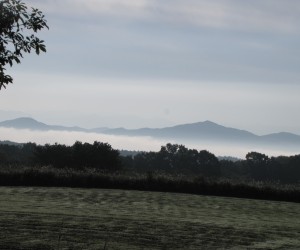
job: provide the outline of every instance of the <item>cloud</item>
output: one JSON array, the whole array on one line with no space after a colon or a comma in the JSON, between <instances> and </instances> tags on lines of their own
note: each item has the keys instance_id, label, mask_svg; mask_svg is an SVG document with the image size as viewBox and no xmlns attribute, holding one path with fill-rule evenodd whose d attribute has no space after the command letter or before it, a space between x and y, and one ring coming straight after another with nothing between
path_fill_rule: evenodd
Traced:
<instances>
[{"instance_id":1,"label":"cloud","mask_svg":"<svg viewBox=\"0 0 300 250\"><path fill-rule=\"evenodd\" d=\"M29 3L49 13L59 14L63 17L69 16L73 16L73 20L78 15L87 17L96 16L100 19L104 17L111 17L115 19L140 20L169 24L182 25L186 24L204 27L223 29L257 32L267 31L283 33L292 32L298 32L300 23L299 19L300 2L291 0L282 1L280 0L255 0L251 1L229 0L217 0L213 1L207 0L168 0L164 1L156 0L78 0L61 0L57 1L49 0L42 1L34 0L30 0Z\"/></svg>"},{"instance_id":2,"label":"cloud","mask_svg":"<svg viewBox=\"0 0 300 250\"><path fill-rule=\"evenodd\" d=\"M0 128L0 137L2 141L7 140L21 143L28 142L34 142L42 145L47 143L51 144L58 143L62 144L71 145L78 141L91 143L95 141L107 142L107 143L111 144L113 148L120 149L135 150L154 151L158 151L161 145L168 143L161 140L156 140L152 138L148 137L137 137L119 136L109 135L94 133L76 132L62 131L35 131L24 129Z\"/></svg>"},{"instance_id":3,"label":"cloud","mask_svg":"<svg viewBox=\"0 0 300 250\"><path fill-rule=\"evenodd\" d=\"M129 0L125 1L119 0L108 0L110 1L102 0L48 0L44 1L31 0L29 3L47 13L62 15L83 16L97 15L114 16L119 16L131 18L135 18L145 16L146 11L148 6L150 2L147 0Z\"/></svg>"},{"instance_id":4,"label":"cloud","mask_svg":"<svg viewBox=\"0 0 300 250\"><path fill-rule=\"evenodd\" d=\"M244 158L247 153L253 151L264 153L270 156L289 155L294 155L300 152L293 150L284 149L284 150L265 148L254 148L250 146L232 145L217 143L204 142L194 143L165 140L160 140L149 137L137 137L121 136L107 135L94 133L59 131L34 131L22 129L0 128L0 140L7 140L21 143L32 142L43 145L47 143L52 144L56 143L70 145L74 144L77 141L92 143L95 141L105 142L110 144L113 148L118 149L141 151L159 151L161 146L169 143L175 143L182 144L189 148L200 150L206 149L218 156L231 156Z\"/></svg>"},{"instance_id":5,"label":"cloud","mask_svg":"<svg viewBox=\"0 0 300 250\"><path fill-rule=\"evenodd\" d=\"M186 4L181 1L175 1L178 3L175 7L178 12L179 16L183 16L183 19L190 21L192 23L202 26L221 28L244 31L262 31L291 32L298 30L299 20L297 12L291 11L290 6L291 1L279 1L275 0L271 1L244 1L234 0L198 1L190 1L190 4ZM300 3L294 4L297 9L299 9Z\"/></svg>"}]
</instances>

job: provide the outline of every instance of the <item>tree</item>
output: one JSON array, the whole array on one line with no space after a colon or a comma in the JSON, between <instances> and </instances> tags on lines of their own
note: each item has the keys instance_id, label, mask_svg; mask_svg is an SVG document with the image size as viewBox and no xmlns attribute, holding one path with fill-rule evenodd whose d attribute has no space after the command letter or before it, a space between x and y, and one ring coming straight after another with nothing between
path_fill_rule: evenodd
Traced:
<instances>
[{"instance_id":1,"label":"tree","mask_svg":"<svg viewBox=\"0 0 300 250\"><path fill-rule=\"evenodd\" d=\"M72 167L79 168L88 167L97 169L114 170L121 168L121 163L119 155L119 151L112 148L110 144L96 141L92 144L88 143L83 143L78 141L71 147L72 153L72 161L71 163Z\"/></svg>"},{"instance_id":2,"label":"tree","mask_svg":"<svg viewBox=\"0 0 300 250\"><path fill-rule=\"evenodd\" d=\"M44 28L49 28L42 12L32 7L30 12L26 5L20 0L2 0L0 3L0 91L2 87L6 88L6 84L13 83L13 78L9 75L5 74L7 64L11 66L15 63L20 63L20 59L23 58L23 53L30 53L33 49L38 56L42 52L46 52L46 48L43 40L41 40L34 34L36 33Z\"/></svg>"},{"instance_id":3,"label":"tree","mask_svg":"<svg viewBox=\"0 0 300 250\"><path fill-rule=\"evenodd\" d=\"M268 177L269 157L266 155L261 153L255 152L250 152L246 154L246 161L251 175L254 179L263 180L268 178Z\"/></svg>"},{"instance_id":4,"label":"tree","mask_svg":"<svg viewBox=\"0 0 300 250\"><path fill-rule=\"evenodd\" d=\"M219 176L220 174L220 164L218 158L213 154L206 150L201 150L198 155L198 157L197 162L202 174L206 176Z\"/></svg>"}]
</instances>

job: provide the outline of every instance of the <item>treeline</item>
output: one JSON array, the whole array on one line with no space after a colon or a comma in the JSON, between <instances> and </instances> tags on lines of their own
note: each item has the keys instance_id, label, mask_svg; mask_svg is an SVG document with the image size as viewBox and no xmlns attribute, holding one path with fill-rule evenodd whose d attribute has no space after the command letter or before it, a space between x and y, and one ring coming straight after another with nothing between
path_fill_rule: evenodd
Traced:
<instances>
[{"instance_id":1,"label":"treeline","mask_svg":"<svg viewBox=\"0 0 300 250\"><path fill-rule=\"evenodd\" d=\"M132 173L144 173L193 176L199 176L213 178L223 178L235 180L252 181L250 180L269 182L296 183L300 183L300 155L290 156L269 157L264 154L256 152L249 152L246 156L245 160L234 161L224 160L220 160L213 154L205 150L188 149L184 145L170 144L161 147L160 151L156 152L140 152L134 155L121 156L118 150L113 149L109 144L100 142L94 142L93 144L77 142L70 146L58 144L50 145L37 145L33 143L29 143L20 145L12 145L0 144L0 167L11 166L36 166L34 167L49 166L59 169L66 168L80 170L89 168L95 171L121 171L128 171Z\"/></svg>"},{"instance_id":2,"label":"treeline","mask_svg":"<svg viewBox=\"0 0 300 250\"><path fill-rule=\"evenodd\" d=\"M162 146L159 152L143 152L133 156L122 157L123 166L128 169L131 169L135 171L150 172L161 172L174 174L195 175L201 175L211 177L217 177L221 175L220 163L218 159L215 155L211 153L206 150L199 151L194 149L189 149L184 146L185 145L171 144L170 143L165 146Z\"/></svg>"},{"instance_id":3,"label":"treeline","mask_svg":"<svg viewBox=\"0 0 300 250\"><path fill-rule=\"evenodd\" d=\"M232 161L228 160L220 160L213 154L205 150L198 151L193 149L187 149L184 145L168 144L166 146L162 146L160 152L147 152L141 153L133 157L128 156L123 159L123 165L136 171L163 171L166 173L170 173L190 175L199 175L207 177L214 177L238 180L250 180L269 182L296 183L300 184L300 155L290 156L268 157L267 155L257 152L250 152L246 155L245 160Z\"/></svg>"},{"instance_id":4,"label":"treeline","mask_svg":"<svg viewBox=\"0 0 300 250\"><path fill-rule=\"evenodd\" d=\"M95 141L94 144L84 143L77 141L72 146L68 146L59 144L49 145L51 144L41 145L37 145L34 143L28 143L21 145L8 145L4 144L0 145L0 165L10 165L41 166L51 166L57 168L65 168L63 167L78 169L91 168L115 170L121 168L121 161L118 150L113 149L110 144Z\"/></svg>"},{"instance_id":5,"label":"treeline","mask_svg":"<svg viewBox=\"0 0 300 250\"><path fill-rule=\"evenodd\" d=\"M121 156L119 151L114 149L108 143L94 142L93 144L77 142L71 146L57 144L51 145L47 144L42 146L31 143L15 145L0 144L0 185L19 186L51 186L97 188L113 188L171 192L182 192L187 193L276 200L300 202L300 155L285 157L269 157L263 154L255 152L248 153L245 160L236 161L220 160L213 154L205 150L189 149L182 145L174 144L163 145L159 152L140 152L130 155Z\"/></svg>"}]
</instances>

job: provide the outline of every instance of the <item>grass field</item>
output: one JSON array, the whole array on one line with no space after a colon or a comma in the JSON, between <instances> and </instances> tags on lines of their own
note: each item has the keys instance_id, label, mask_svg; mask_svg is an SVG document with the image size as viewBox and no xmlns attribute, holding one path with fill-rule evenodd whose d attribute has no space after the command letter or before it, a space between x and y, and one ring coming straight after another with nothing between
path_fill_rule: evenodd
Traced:
<instances>
[{"instance_id":1,"label":"grass field","mask_svg":"<svg viewBox=\"0 0 300 250\"><path fill-rule=\"evenodd\" d=\"M98 249L195 249L300 249L300 204L293 203L218 197L170 193L93 189L6 187L0 187L0 249L31 249Z\"/></svg>"}]
</instances>

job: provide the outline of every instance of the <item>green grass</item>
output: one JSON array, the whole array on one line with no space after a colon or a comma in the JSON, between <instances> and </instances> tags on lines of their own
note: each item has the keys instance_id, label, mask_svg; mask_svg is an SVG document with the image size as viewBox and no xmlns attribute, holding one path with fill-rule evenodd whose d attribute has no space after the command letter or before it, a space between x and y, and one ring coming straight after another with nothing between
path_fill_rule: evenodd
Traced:
<instances>
[{"instance_id":1,"label":"green grass","mask_svg":"<svg viewBox=\"0 0 300 250\"><path fill-rule=\"evenodd\" d=\"M20 249L25 250L46 249L104 249L106 243L106 250L115 249L249 249L300 249L300 203L268 201L183 194L117 190L25 187L0 187L0 249Z\"/></svg>"}]
</instances>

